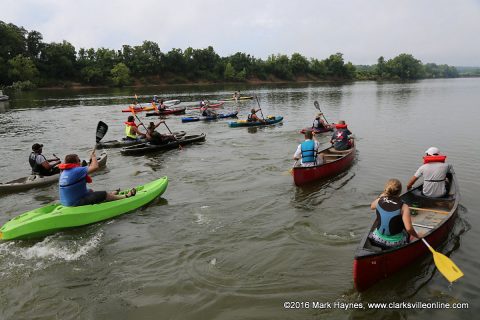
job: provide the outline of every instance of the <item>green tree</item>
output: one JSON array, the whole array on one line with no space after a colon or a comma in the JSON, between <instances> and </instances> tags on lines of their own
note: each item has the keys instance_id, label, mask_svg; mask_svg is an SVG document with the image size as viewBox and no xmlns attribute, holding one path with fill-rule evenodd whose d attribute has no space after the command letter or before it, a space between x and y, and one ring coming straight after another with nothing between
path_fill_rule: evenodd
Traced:
<instances>
[{"instance_id":1,"label":"green tree","mask_svg":"<svg viewBox=\"0 0 480 320\"><path fill-rule=\"evenodd\" d=\"M294 75L302 75L306 74L309 68L309 63L307 59L305 57L298 53L293 53L290 59L290 66L291 70Z\"/></svg>"},{"instance_id":2,"label":"green tree","mask_svg":"<svg viewBox=\"0 0 480 320\"><path fill-rule=\"evenodd\" d=\"M325 77L327 74L327 68L324 61L319 61L318 59L312 58L309 65L309 69L312 74L319 77Z\"/></svg>"},{"instance_id":3,"label":"green tree","mask_svg":"<svg viewBox=\"0 0 480 320\"><path fill-rule=\"evenodd\" d=\"M25 81L29 80L35 82L39 74L38 70L33 62L29 57L25 57L20 54L13 58L8 61L9 68L8 72L9 76L12 81Z\"/></svg>"},{"instance_id":4,"label":"green tree","mask_svg":"<svg viewBox=\"0 0 480 320\"><path fill-rule=\"evenodd\" d=\"M291 70L288 56L279 54L277 55L270 55L267 59L266 63L266 67L267 71L271 73L277 77L281 79L289 80L293 78L293 75Z\"/></svg>"},{"instance_id":5,"label":"green tree","mask_svg":"<svg viewBox=\"0 0 480 320\"><path fill-rule=\"evenodd\" d=\"M43 38L42 34L36 31L29 31L26 40L27 51L30 57L37 59L38 59L41 51L44 46L44 43L42 42Z\"/></svg>"},{"instance_id":6,"label":"green tree","mask_svg":"<svg viewBox=\"0 0 480 320\"><path fill-rule=\"evenodd\" d=\"M354 65L347 67L343 59L343 54L339 52L335 54L331 54L327 59L323 60L327 69L327 75L334 78L343 79L349 79L353 76L351 72L352 67L355 69Z\"/></svg>"},{"instance_id":7,"label":"green tree","mask_svg":"<svg viewBox=\"0 0 480 320\"><path fill-rule=\"evenodd\" d=\"M66 41L61 42L63 43L53 43L47 44L41 49L39 63L39 69L42 74L51 79L69 80L74 78L76 74L76 51L74 46Z\"/></svg>"},{"instance_id":8,"label":"green tree","mask_svg":"<svg viewBox=\"0 0 480 320\"><path fill-rule=\"evenodd\" d=\"M182 50L178 48L174 48L167 53L164 58L165 60L165 71L175 73L180 73L184 74L186 72L187 68L185 57Z\"/></svg>"},{"instance_id":9,"label":"green tree","mask_svg":"<svg viewBox=\"0 0 480 320\"><path fill-rule=\"evenodd\" d=\"M224 79L228 81L231 81L235 79L235 70L230 62L226 64L224 74Z\"/></svg>"},{"instance_id":10,"label":"green tree","mask_svg":"<svg viewBox=\"0 0 480 320\"><path fill-rule=\"evenodd\" d=\"M112 68L111 73L112 77L112 81L115 86L121 86L119 87L126 85L130 83L130 71L128 67L123 63L118 63Z\"/></svg>"},{"instance_id":11,"label":"green tree","mask_svg":"<svg viewBox=\"0 0 480 320\"><path fill-rule=\"evenodd\" d=\"M25 54L26 50L25 35L27 32L24 28L20 28L13 24L7 24L0 20L0 57L7 61L20 54Z\"/></svg>"},{"instance_id":12,"label":"green tree","mask_svg":"<svg viewBox=\"0 0 480 320\"><path fill-rule=\"evenodd\" d=\"M241 81L245 81L246 79L247 73L245 68L244 68L239 72L235 75L236 80Z\"/></svg>"},{"instance_id":13,"label":"green tree","mask_svg":"<svg viewBox=\"0 0 480 320\"><path fill-rule=\"evenodd\" d=\"M377 61L377 63L375 71L376 75L380 78L382 78L385 76L386 70L386 65L385 60L383 56L380 56Z\"/></svg>"},{"instance_id":14,"label":"green tree","mask_svg":"<svg viewBox=\"0 0 480 320\"><path fill-rule=\"evenodd\" d=\"M423 67L421 61L414 58L411 54L407 54L403 53L390 60L386 64L386 68L388 73L390 77L405 80L409 80L418 79L423 76Z\"/></svg>"}]
</instances>

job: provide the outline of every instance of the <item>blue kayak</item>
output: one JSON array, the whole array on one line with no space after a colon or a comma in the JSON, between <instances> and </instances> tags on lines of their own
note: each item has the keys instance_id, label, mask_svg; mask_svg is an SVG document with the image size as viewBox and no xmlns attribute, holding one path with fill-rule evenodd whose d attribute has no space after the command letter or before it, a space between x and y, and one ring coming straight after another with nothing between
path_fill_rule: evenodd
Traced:
<instances>
[{"instance_id":1,"label":"blue kayak","mask_svg":"<svg viewBox=\"0 0 480 320\"><path fill-rule=\"evenodd\" d=\"M246 120L233 121L228 123L229 127L244 127L259 126L270 125L278 123L282 121L283 120L283 116L270 116L265 119L265 121L260 121L250 122Z\"/></svg>"},{"instance_id":2,"label":"blue kayak","mask_svg":"<svg viewBox=\"0 0 480 320\"><path fill-rule=\"evenodd\" d=\"M237 117L238 113L238 111L234 111L236 112L232 112L224 114L217 114L217 116L213 116L195 117L183 117L182 119L182 123L188 122L205 121L210 121L225 118L233 118Z\"/></svg>"}]
</instances>

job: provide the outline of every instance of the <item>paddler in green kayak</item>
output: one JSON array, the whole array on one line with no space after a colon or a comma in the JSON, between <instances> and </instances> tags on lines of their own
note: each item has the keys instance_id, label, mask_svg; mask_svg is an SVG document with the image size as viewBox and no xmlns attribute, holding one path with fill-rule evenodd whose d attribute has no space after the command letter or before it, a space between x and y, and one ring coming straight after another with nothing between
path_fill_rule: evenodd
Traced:
<instances>
[{"instance_id":1,"label":"paddler in green kayak","mask_svg":"<svg viewBox=\"0 0 480 320\"><path fill-rule=\"evenodd\" d=\"M63 206L81 206L116 200L127 198L136 195L136 189L134 188L129 191L126 195L117 195L118 191L114 192L98 191L87 189L87 183L91 183L92 181L88 174L96 171L99 167L95 153L95 151L93 151L90 158L91 160L89 167L82 167L80 159L77 154L70 154L65 157L65 163L60 164L58 168L62 169L59 180L59 191L60 201Z\"/></svg>"},{"instance_id":2,"label":"paddler in green kayak","mask_svg":"<svg viewBox=\"0 0 480 320\"><path fill-rule=\"evenodd\" d=\"M132 115L128 117L127 122L123 123L125 124L125 136L126 134L125 140L137 140L146 136L147 135L139 131L138 126L135 122L135 118ZM142 123L138 124L142 126Z\"/></svg>"}]
</instances>

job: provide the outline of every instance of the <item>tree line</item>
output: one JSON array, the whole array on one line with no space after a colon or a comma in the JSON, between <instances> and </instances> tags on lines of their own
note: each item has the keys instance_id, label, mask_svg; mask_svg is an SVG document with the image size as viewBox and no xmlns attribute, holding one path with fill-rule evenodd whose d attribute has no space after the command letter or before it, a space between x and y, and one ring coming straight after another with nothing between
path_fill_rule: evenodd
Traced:
<instances>
[{"instance_id":1,"label":"tree line","mask_svg":"<svg viewBox=\"0 0 480 320\"><path fill-rule=\"evenodd\" d=\"M190 47L184 50L177 48L163 53L156 42L146 41L137 46L124 45L118 50L103 48L76 49L69 41L45 43L41 33L36 31L28 31L22 27L0 21L0 86L18 89L25 89L40 86L67 86L74 82L89 85L125 86L135 82L143 84L169 83L173 84L205 81L212 82L243 82L251 80L273 81L322 80L404 80L445 77L458 77L459 74L455 67L430 63L424 64L409 54L401 54L387 61L383 57L379 58L376 65L368 66L355 66L350 62L345 62L342 53L335 53L325 59L307 58L299 53L295 53L290 56L283 54L272 54L265 60L241 52L225 57L219 56L211 46L203 49L194 49Z\"/></svg>"}]
</instances>

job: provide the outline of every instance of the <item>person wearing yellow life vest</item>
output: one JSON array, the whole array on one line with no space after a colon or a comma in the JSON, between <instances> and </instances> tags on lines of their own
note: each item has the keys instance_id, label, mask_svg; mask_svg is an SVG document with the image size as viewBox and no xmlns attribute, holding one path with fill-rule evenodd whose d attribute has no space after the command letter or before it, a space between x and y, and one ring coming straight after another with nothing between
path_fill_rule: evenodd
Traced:
<instances>
[{"instance_id":1,"label":"person wearing yellow life vest","mask_svg":"<svg viewBox=\"0 0 480 320\"><path fill-rule=\"evenodd\" d=\"M419 167L408 183L407 189L411 189L414 184L422 175L424 179L422 192L425 196L438 198L439 197L443 197L447 192L447 173L454 173L452 164L445 164L446 156L442 155L437 147L431 147L425 151L426 155L423 157L424 163L423 165Z\"/></svg>"},{"instance_id":2,"label":"person wearing yellow life vest","mask_svg":"<svg viewBox=\"0 0 480 320\"><path fill-rule=\"evenodd\" d=\"M123 123L125 124L125 135L126 135L125 139L128 140L136 140L140 138L144 138L146 135L143 133L139 131L138 127L135 123L134 116L129 116L127 122ZM142 126L142 123L138 124Z\"/></svg>"}]
</instances>

